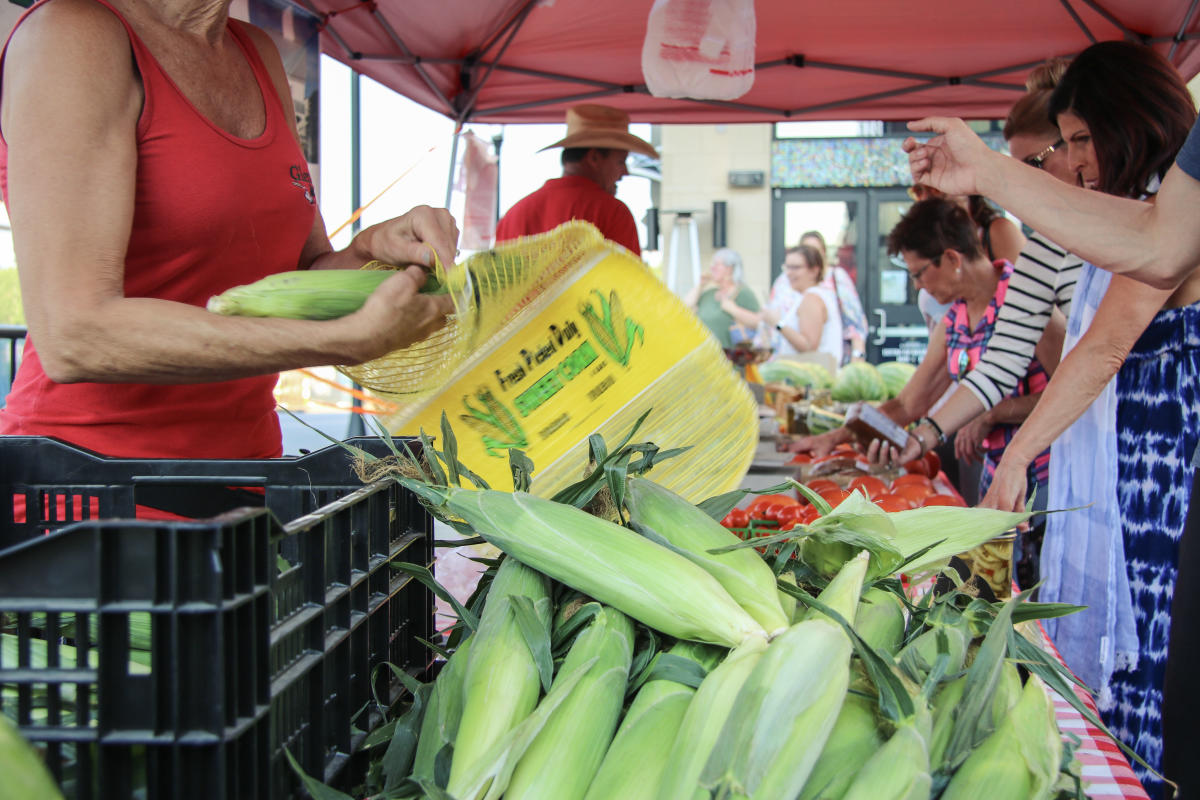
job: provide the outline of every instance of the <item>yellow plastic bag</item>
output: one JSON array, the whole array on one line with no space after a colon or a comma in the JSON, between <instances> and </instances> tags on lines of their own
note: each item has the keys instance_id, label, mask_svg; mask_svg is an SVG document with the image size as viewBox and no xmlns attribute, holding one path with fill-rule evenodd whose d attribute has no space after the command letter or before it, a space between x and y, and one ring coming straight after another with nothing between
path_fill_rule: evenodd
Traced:
<instances>
[{"instance_id":1,"label":"yellow plastic bag","mask_svg":"<svg viewBox=\"0 0 1200 800\"><path fill-rule=\"evenodd\" d=\"M520 448L535 464L533 491L546 497L581 477L587 465L588 436L598 432L611 444L623 438L643 412L651 411L635 438L666 448L692 446L686 453L656 465L650 476L694 502L737 487L748 467L758 440L757 403L705 326L635 256L606 240L588 223L572 222L541 236L527 238L472 257L465 265L474 286L475 307L460 311L455 336L471 339L470 354L448 368L437 392L424 396L392 394L365 369L354 377L402 406L384 422L394 434L438 434L444 410L457 436L460 459L497 489L512 489L507 449ZM462 341L450 341L447 352L461 352Z\"/></svg>"}]
</instances>

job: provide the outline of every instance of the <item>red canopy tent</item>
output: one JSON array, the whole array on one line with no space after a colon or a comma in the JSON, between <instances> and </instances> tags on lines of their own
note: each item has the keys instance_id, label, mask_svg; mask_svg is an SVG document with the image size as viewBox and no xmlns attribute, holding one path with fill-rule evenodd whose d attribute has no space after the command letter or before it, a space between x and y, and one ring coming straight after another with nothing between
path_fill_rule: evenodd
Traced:
<instances>
[{"instance_id":1,"label":"red canopy tent","mask_svg":"<svg viewBox=\"0 0 1200 800\"><path fill-rule=\"evenodd\" d=\"M910 119L937 112L973 118L1001 118L1021 90L1025 73L1049 56L1074 54L1095 41L1128 38L1156 45L1188 79L1200 72L1200 0L923 0L919 3L893 0L757 0L756 79L752 89L734 102L662 99L649 95L641 73L641 55L651 0L432 0L291 0L321 18L323 52L400 93L461 122L560 122L568 105L594 100L626 109L635 121L663 123L761 122L789 119Z\"/></svg>"}]
</instances>

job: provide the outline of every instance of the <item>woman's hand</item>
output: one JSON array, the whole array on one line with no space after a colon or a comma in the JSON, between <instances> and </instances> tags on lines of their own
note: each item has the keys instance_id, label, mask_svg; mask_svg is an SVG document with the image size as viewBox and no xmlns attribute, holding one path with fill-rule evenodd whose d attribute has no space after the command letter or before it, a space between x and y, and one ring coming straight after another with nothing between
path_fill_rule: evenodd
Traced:
<instances>
[{"instance_id":1,"label":"woman's hand","mask_svg":"<svg viewBox=\"0 0 1200 800\"><path fill-rule=\"evenodd\" d=\"M764 308L761 313L762 321L766 323L768 326L773 327L779 323L782 317L782 316L778 310L771 308Z\"/></svg>"},{"instance_id":2,"label":"woman's hand","mask_svg":"<svg viewBox=\"0 0 1200 800\"><path fill-rule=\"evenodd\" d=\"M447 210L418 206L405 214L368 228L356 236L350 247L365 261L376 259L395 266L417 265L432 269L434 252L446 270L455 264L459 231L455 220Z\"/></svg>"},{"instance_id":3,"label":"woman's hand","mask_svg":"<svg viewBox=\"0 0 1200 800\"><path fill-rule=\"evenodd\" d=\"M448 315L454 312L452 298L446 294L437 295L421 294L420 290L429 275L422 267L410 266L382 283L371 295L361 309L344 319L357 330L350 335L358 336L361 346L355 349L355 363L364 362L412 345L445 326Z\"/></svg>"},{"instance_id":4,"label":"woman's hand","mask_svg":"<svg viewBox=\"0 0 1200 800\"><path fill-rule=\"evenodd\" d=\"M978 136L960 119L944 117L928 117L908 124L909 129L916 132L933 132L937 135L922 143L909 136L901 146L908 155L910 168L914 183L931 186L949 195L968 195L982 193L979 189L979 169L991 152Z\"/></svg>"},{"instance_id":5,"label":"woman's hand","mask_svg":"<svg viewBox=\"0 0 1200 800\"><path fill-rule=\"evenodd\" d=\"M1016 512L1024 511L1027 487L1026 465L1020 464L1003 457L997 468L986 496L978 506Z\"/></svg>"},{"instance_id":6,"label":"woman's hand","mask_svg":"<svg viewBox=\"0 0 1200 800\"><path fill-rule=\"evenodd\" d=\"M807 453L815 457L827 455L839 444L848 441L852 438L852 434L845 428L838 428L822 434L803 436L793 440L788 449L793 452Z\"/></svg>"},{"instance_id":7,"label":"woman's hand","mask_svg":"<svg viewBox=\"0 0 1200 800\"><path fill-rule=\"evenodd\" d=\"M955 454L958 459L971 463L981 460L981 455L984 449L983 442L994 426L990 421L988 412L976 417L957 433L955 441Z\"/></svg>"}]
</instances>

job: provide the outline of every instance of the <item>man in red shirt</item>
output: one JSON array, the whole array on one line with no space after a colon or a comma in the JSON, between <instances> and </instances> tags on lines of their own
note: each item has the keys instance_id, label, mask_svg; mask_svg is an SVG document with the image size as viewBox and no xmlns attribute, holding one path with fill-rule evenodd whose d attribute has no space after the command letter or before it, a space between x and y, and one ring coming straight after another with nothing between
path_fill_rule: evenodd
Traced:
<instances>
[{"instance_id":1,"label":"man in red shirt","mask_svg":"<svg viewBox=\"0 0 1200 800\"><path fill-rule=\"evenodd\" d=\"M585 220L595 225L606 238L623 246L636 255L641 255L635 219L626 205L615 198L617 182L627 174L626 161L631 150L657 159L659 155L650 144L628 132L629 116L619 109L591 104L575 106L567 111L567 137L543 149L562 147L563 177L549 180L539 189L516 203L497 224L496 242L545 232L573 219Z\"/></svg>"}]
</instances>

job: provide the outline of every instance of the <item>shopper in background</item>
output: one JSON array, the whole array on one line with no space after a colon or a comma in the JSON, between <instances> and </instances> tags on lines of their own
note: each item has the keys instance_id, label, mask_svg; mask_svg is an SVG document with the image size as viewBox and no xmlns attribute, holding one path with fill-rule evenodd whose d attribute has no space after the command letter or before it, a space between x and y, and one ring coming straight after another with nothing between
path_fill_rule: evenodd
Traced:
<instances>
[{"instance_id":1,"label":"shopper in background","mask_svg":"<svg viewBox=\"0 0 1200 800\"><path fill-rule=\"evenodd\" d=\"M759 315L759 321L775 331L772 341L775 357L784 357L801 353L818 352L828 354L835 367L843 362L843 330L840 309L834 290L826 285L826 272L823 251L809 245L800 245L786 251L782 271L788 280L790 289L796 299L788 307L770 306Z\"/></svg>"},{"instance_id":2,"label":"shopper in background","mask_svg":"<svg viewBox=\"0 0 1200 800\"><path fill-rule=\"evenodd\" d=\"M702 274L700 282L685 295L684 301L700 318L725 349L748 341L753 337L759 321L759 303L753 291L743 283L743 262L737 251L727 248L722 248L713 254L708 270Z\"/></svg>"},{"instance_id":3,"label":"shopper in background","mask_svg":"<svg viewBox=\"0 0 1200 800\"><path fill-rule=\"evenodd\" d=\"M280 56L265 31L228 17L229 3L215 0L51 0L34 5L17 23L5 48L0 103L0 184L11 220L29 334L19 372L0 418L0 433L58 437L106 455L140 458L263 458L280 456L283 448L273 392L279 370L325 364L357 364L413 343L441 327L452 308L449 298L419 294L435 252L444 264L453 264L458 232L448 212L423 208L364 230L342 251L332 250L297 137L292 101ZM334 321L223 317L204 310L210 296L272 274L295 269L356 268L375 258L410 267L384 282L359 311Z\"/></svg>"},{"instance_id":4,"label":"shopper in background","mask_svg":"<svg viewBox=\"0 0 1200 800\"><path fill-rule=\"evenodd\" d=\"M585 220L596 226L606 239L616 242L636 255L641 254L636 223L627 206L615 197L618 183L627 173L626 162L631 150L658 160L659 156L653 145L628 132L630 118L625 112L608 106L585 104L569 108L566 113L567 136L543 149L562 148L562 177L546 181L542 187L519 201L500 219L496 231L497 242L546 232L570 220Z\"/></svg>"},{"instance_id":5,"label":"shopper in background","mask_svg":"<svg viewBox=\"0 0 1200 800\"><path fill-rule=\"evenodd\" d=\"M837 299L843 328L843 349L842 364L864 359L867 328L866 318L854 280L846 270L836 263L831 263L822 285L834 291ZM787 318L801 300L800 293L792 289L786 270L782 271L773 283L767 305ZM801 235L799 244L813 247L827 260L828 249L823 235L818 230L810 230Z\"/></svg>"}]
</instances>

